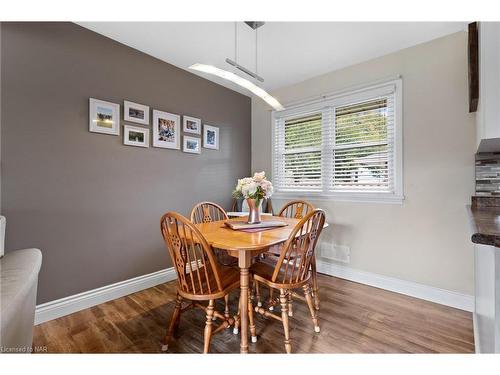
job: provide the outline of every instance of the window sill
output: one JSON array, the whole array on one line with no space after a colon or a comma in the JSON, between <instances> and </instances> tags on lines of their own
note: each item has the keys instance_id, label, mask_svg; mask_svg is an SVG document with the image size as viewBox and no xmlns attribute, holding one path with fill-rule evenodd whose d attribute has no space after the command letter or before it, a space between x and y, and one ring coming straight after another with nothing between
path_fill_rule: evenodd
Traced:
<instances>
[{"instance_id":1,"label":"window sill","mask_svg":"<svg viewBox=\"0 0 500 375\"><path fill-rule=\"evenodd\" d=\"M336 201L343 202L366 203L402 204L405 199L403 195L383 194L373 194L353 193L331 194L325 194L310 192L277 192L273 194L272 199L300 199L316 201Z\"/></svg>"}]
</instances>

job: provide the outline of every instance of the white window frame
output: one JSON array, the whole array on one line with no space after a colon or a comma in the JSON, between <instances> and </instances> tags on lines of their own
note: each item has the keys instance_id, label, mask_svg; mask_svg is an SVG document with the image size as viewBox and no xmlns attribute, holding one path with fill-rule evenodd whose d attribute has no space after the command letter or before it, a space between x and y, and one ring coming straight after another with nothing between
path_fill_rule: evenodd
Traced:
<instances>
[{"instance_id":1,"label":"white window frame","mask_svg":"<svg viewBox=\"0 0 500 375\"><path fill-rule=\"evenodd\" d=\"M291 118L312 113L325 113L329 111L331 117L334 108L376 98L390 93L394 93L394 182L394 192L387 193L381 192L336 192L328 191L314 192L292 191L280 191L280 186L275 186L274 198L281 199L296 199L303 198L311 200L322 200L389 203L401 204L404 200L403 185L403 110L402 93L403 87L402 78L396 79L352 90L335 93L325 96L318 100L313 100L292 106L288 106L286 110L272 112L272 170L274 174L276 156L275 141L276 137L275 128L277 120ZM335 133L334 129L330 129L331 135L322 134L323 139L322 146L324 150L328 150L332 147L331 140ZM323 188L329 177L329 170L322 170ZM322 159L323 167L327 161Z\"/></svg>"}]
</instances>

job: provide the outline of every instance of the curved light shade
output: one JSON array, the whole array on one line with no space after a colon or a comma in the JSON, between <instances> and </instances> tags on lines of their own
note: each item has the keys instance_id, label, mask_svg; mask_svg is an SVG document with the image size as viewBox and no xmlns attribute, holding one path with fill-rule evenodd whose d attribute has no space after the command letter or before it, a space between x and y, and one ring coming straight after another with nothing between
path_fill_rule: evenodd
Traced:
<instances>
[{"instance_id":1,"label":"curved light shade","mask_svg":"<svg viewBox=\"0 0 500 375\"><path fill-rule=\"evenodd\" d=\"M250 91L255 95L261 98L276 110L279 111L286 109L276 99L264 90L256 85L250 81L239 76L233 73L216 67L211 65L201 64L197 63L190 66L189 69L190 69L210 74L223 78L236 84Z\"/></svg>"}]
</instances>

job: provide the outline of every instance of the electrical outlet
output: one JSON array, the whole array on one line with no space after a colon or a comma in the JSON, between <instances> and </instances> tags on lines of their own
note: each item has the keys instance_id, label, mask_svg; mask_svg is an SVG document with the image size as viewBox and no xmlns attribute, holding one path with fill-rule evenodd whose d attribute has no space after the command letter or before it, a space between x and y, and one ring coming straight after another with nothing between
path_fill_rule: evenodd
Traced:
<instances>
[{"instance_id":1,"label":"electrical outlet","mask_svg":"<svg viewBox=\"0 0 500 375\"><path fill-rule=\"evenodd\" d=\"M320 249L321 250L320 255L323 258L344 263L350 263L350 247L343 245L338 245L331 243L322 243Z\"/></svg>"}]
</instances>

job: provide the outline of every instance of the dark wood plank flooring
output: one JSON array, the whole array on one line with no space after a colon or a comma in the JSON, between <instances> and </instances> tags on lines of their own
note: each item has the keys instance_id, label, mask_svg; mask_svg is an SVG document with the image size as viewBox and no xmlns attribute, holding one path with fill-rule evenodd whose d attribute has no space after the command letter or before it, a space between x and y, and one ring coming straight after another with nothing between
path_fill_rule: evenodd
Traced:
<instances>
[{"instance_id":1,"label":"dark wood plank flooring","mask_svg":"<svg viewBox=\"0 0 500 375\"><path fill-rule=\"evenodd\" d=\"M299 300L294 301L294 315L290 320L293 353L474 353L474 345L471 313L395 293L329 276L319 275L321 304L320 317L321 334L314 333L307 306ZM49 353L161 353L161 342L174 305L175 281L136 293L36 326L34 336L34 346L46 346ZM177 336L170 344L169 353L202 353L205 317L203 311L195 309L183 313ZM256 314L258 342L250 344L250 352L263 353L284 353L282 326L280 322ZM211 353L239 353L240 336L232 334L232 328L215 335L212 340ZM237 298L237 293L231 296L232 313L235 313ZM223 311L223 304L218 302L218 310Z\"/></svg>"}]
</instances>

